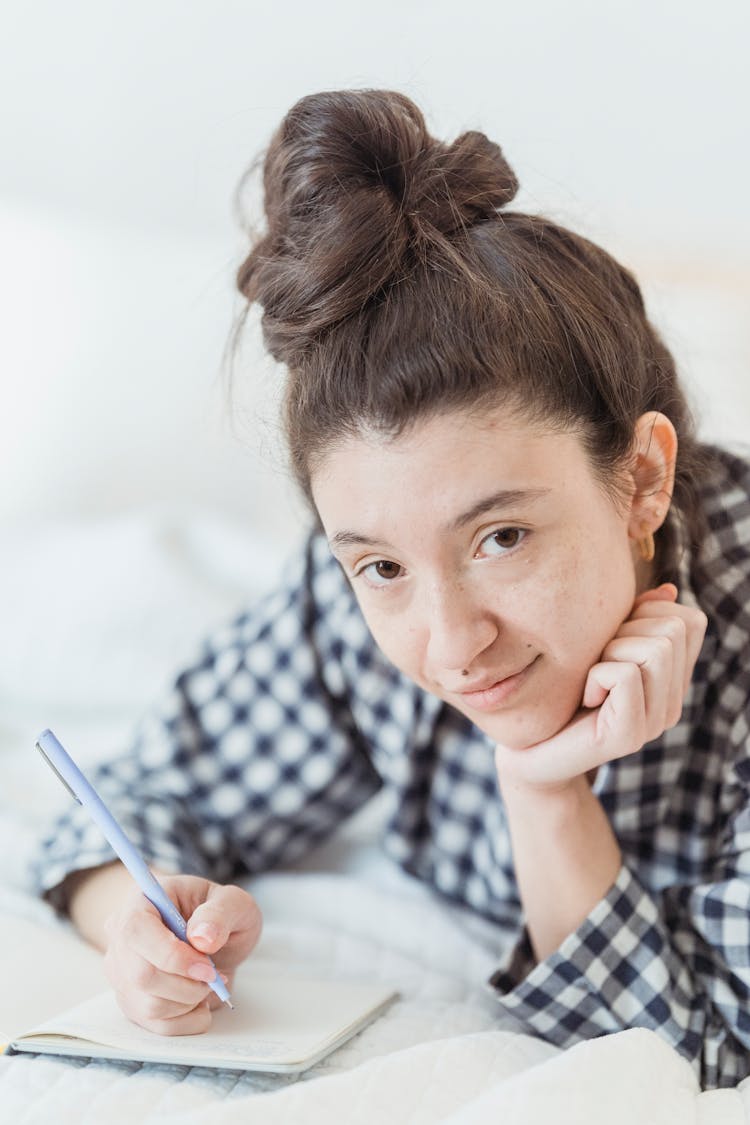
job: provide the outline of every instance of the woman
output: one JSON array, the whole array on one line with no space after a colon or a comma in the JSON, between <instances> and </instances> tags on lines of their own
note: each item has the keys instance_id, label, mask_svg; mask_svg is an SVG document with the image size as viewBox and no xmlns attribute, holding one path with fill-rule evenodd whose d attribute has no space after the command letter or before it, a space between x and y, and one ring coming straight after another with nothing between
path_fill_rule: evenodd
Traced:
<instances>
[{"instance_id":1,"label":"woman","mask_svg":"<svg viewBox=\"0 0 750 1125\"><path fill-rule=\"evenodd\" d=\"M747 720L750 478L744 461L697 443L672 359L647 318L632 276L599 247L548 220L508 210L518 184L499 147L474 131L447 145L429 136L417 106L394 91L342 91L305 97L290 110L270 143L264 166L266 229L237 274L244 298L262 305L265 345L288 370L284 417L292 464L317 524L278 595L217 634L179 678L162 711L145 722L132 754L101 769L95 783L165 882L186 917L193 949L174 940L84 817L73 810L46 841L38 865L39 888L100 948L123 1010L137 1023L163 1034L199 1033L211 1022L210 954L228 979L257 942L261 917L251 897L229 881L300 855L384 785L392 795L384 846L407 870L495 921L509 953L492 978L499 1002L533 1032L561 1045L634 1025L654 1028L692 1061L706 1086L734 1084L747 1073L750 924Z\"/></svg>"}]
</instances>

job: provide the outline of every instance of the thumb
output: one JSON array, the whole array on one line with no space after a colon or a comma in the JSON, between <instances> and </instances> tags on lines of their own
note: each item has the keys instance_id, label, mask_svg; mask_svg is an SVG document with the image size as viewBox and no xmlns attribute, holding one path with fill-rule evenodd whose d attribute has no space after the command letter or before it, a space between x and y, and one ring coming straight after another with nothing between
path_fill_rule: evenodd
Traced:
<instances>
[{"instance_id":1,"label":"thumb","mask_svg":"<svg viewBox=\"0 0 750 1125\"><path fill-rule=\"evenodd\" d=\"M250 895L238 887L213 884L209 890L206 900L197 907L190 917L187 926L187 940L201 952L210 954L224 947L232 936L250 948L258 938L261 926L259 909Z\"/></svg>"},{"instance_id":2,"label":"thumb","mask_svg":"<svg viewBox=\"0 0 750 1125\"><path fill-rule=\"evenodd\" d=\"M210 909L204 904L196 910L188 921L187 936L190 943L197 949L202 952L210 953L220 948L225 944L229 934L225 923L215 909Z\"/></svg>"},{"instance_id":3,"label":"thumb","mask_svg":"<svg viewBox=\"0 0 750 1125\"><path fill-rule=\"evenodd\" d=\"M190 943L202 952L210 953L223 947L229 938L231 931L231 922L227 916L226 904L222 900L222 895L215 893L222 888L212 884L209 889L206 900L197 907L190 917L187 926L187 936Z\"/></svg>"}]
</instances>

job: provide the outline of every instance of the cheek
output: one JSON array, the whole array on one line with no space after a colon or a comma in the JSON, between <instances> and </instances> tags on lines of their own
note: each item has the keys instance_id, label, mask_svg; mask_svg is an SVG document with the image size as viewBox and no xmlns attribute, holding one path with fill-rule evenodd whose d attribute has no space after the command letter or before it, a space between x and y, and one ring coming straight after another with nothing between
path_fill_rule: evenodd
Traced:
<instances>
[{"instance_id":1,"label":"cheek","mask_svg":"<svg viewBox=\"0 0 750 1125\"><path fill-rule=\"evenodd\" d=\"M627 543L625 539L607 543L578 545L578 549L570 553L570 562L556 571L544 585L543 600L538 618L558 655L572 665L585 665L585 671L598 660L602 650L628 615L636 593L634 568Z\"/></svg>"},{"instance_id":2,"label":"cheek","mask_svg":"<svg viewBox=\"0 0 750 1125\"><path fill-rule=\"evenodd\" d=\"M421 661L419 632L416 626L408 620L406 615L381 614L369 607L365 608L360 602L360 608L366 623L378 647L391 663L413 679L418 680Z\"/></svg>"}]
</instances>

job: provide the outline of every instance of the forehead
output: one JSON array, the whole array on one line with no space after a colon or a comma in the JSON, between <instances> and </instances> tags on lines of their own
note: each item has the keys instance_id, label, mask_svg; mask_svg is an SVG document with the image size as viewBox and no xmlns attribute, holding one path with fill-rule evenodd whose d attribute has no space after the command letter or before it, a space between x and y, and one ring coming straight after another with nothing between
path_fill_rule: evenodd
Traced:
<instances>
[{"instance_id":1,"label":"forehead","mask_svg":"<svg viewBox=\"0 0 750 1125\"><path fill-rule=\"evenodd\" d=\"M329 448L314 470L311 481L313 496L324 524L359 507L388 516L420 504L447 516L488 489L568 489L594 480L579 432L542 427L523 420L499 407L479 416L463 412L443 413L418 422L395 438L372 433L346 437Z\"/></svg>"}]
</instances>

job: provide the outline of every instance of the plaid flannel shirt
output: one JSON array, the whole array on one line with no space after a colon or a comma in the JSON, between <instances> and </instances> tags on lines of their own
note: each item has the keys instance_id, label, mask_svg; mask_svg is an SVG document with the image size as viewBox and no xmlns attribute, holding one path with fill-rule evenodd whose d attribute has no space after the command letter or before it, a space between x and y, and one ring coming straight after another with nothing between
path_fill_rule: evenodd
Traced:
<instances>
[{"instance_id":1,"label":"plaid flannel shirt","mask_svg":"<svg viewBox=\"0 0 750 1125\"><path fill-rule=\"evenodd\" d=\"M682 601L700 605L709 617L708 631L679 724L637 753L600 767L593 787L611 822L623 854L622 867L606 895L551 956L535 963L514 875L508 827L495 775L491 741L458 712L420 689L387 662L371 638L346 579L321 536L313 534L277 593L211 636L195 662L178 676L163 708L143 721L131 752L98 768L92 781L149 860L163 868L231 881L301 856L384 785L391 797L383 845L396 862L448 898L493 919L507 955L490 980L499 1004L530 1032L561 1046L634 1026L653 1028L690 1061L705 1088L733 1085L750 1073L750 643L750 463L734 454L716 450L714 467L701 488L710 530L698 555L682 554L676 575ZM40 846L33 875L38 892L64 910L61 882L72 871L108 862L114 856L85 811L72 806Z\"/></svg>"}]
</instances>

